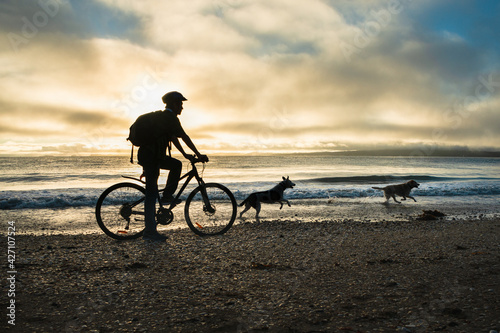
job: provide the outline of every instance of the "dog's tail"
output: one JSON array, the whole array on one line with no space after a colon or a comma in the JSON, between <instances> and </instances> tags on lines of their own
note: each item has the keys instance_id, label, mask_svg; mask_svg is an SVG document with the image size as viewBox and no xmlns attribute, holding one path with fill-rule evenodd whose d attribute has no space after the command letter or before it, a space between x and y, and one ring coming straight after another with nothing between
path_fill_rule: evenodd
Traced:
<instances>
[{"instance_id":1,"label":"dog's tail","mask_svg":"<svg viewBox=\"0 0 500 333\"><path fill-rule=\"evenodd\" d=\"M372 187L372 189L381 190L385 190L383 188L377 187Z\"/></svg>"},{"instance_id":2,"label":"dog's tail","mask_svg":"<svg viewBox=\"0 0 500 333\"><path fill-rule=\"evenodd\" d=\"M240 207L242 206L247 202L249 198L248 197L237 206L241 206Z\"/></svg>"}]
</instances>

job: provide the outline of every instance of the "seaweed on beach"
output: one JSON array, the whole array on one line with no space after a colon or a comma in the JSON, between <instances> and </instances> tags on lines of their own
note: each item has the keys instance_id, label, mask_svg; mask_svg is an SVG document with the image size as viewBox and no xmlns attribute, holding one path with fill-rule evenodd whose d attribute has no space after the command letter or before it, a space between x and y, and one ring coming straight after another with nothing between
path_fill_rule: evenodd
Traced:
<instances>
[{"instance_id":1,"label":"seaweed on beach","mask_svg":"<svg viewBox=\"0 0 500 333\"><path fill-rule=\"evenodd\" d=\"M442 218L446 216L446 214L441 212L437 210L423 210L423 213L417 217L417 220L437 220Z\"/></svg>"}]
</instances>

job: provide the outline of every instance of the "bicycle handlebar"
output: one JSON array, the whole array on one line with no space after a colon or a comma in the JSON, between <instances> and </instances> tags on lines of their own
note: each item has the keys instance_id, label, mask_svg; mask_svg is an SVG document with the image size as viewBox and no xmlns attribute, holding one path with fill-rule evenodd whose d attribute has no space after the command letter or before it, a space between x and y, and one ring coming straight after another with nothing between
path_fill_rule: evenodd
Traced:
<instances>
[{"instance_id":1,"label":"bicycle handlebar","mask_svg":"<svg viewBox=\"0 0 500 333\"><path fill-rule=\"evenodd\" d=\"M191 164L201 163L205 163L208 162L208 157L207 160L202 159L192 156L194 157L187 159L189 160Z\"/></svg>"}]
</instances>

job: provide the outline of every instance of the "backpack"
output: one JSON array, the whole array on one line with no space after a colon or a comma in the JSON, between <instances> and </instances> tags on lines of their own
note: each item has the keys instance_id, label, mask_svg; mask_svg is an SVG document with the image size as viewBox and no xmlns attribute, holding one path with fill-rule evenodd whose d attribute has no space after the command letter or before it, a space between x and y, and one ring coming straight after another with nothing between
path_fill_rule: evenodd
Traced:
<instances>
[{"instance_id":1,"label":"backpack","mask_svg":"<svg viewBox=\"0 0 500 333\"><path fill-rule=\"evenodd\" d=\"M130 126L129 133L127 140L132 143L132 148L130 162L133 163L133 156L134 146L140 147L155 144L161 137L165 136L165 132L160 125L162 123L160 118L163 112L164 111L155 111L144 114L138 117L134 123Z\"/></svg>"},{"instance_id":2,"label":"backpack","mask_svg":"<svg viewBox=\"0 0 500 333\"><path fill-rule=\"evenodd\" d=\"M158 125L158 119L162 111L154 111L142 115L138 117L134 123L130 126L129 133L127 140L131 142L133 146L141 147L141 146L154 144L162 134Z\"/></svg>"}]
</instances>

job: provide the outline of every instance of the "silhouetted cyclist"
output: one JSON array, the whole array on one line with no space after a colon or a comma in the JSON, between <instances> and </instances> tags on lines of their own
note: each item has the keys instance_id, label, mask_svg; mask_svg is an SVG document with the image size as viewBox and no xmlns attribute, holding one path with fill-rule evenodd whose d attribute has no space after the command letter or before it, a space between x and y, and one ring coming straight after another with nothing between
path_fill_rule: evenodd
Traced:
<instances>
[{"instance_id":1,"label":"silhouetted cyclist","mask_svg":"<svg viewBox=\"0 0 500 333\"><path fill-rule=\"evenodd\" d=\"M163 203L171 203L174 199L173 195L177 188L182 169L182 162L170 156L171 142L182 153L185 158L190 160L194 157L186 153L180 143L179 138L191 149L200 160L208 162L208 157L199 153L195 145L182 127L178 117L182 113L183 107L183 102L187 100L182 94L176 91L172 91L164 95L162 99L166 106L165 110L159 112L156 121L155 126L159 126L163 134L155 143L141 146L138 152L138 162L143 168L146 181L145 214L145 229L143 235L143 240L161 241L165 241L167 237L158 233L155 218L155 208L158 190L158 180L160 169L164 169L169 170L166 186L161 199Z\"/></svg>"}]
</instances>

